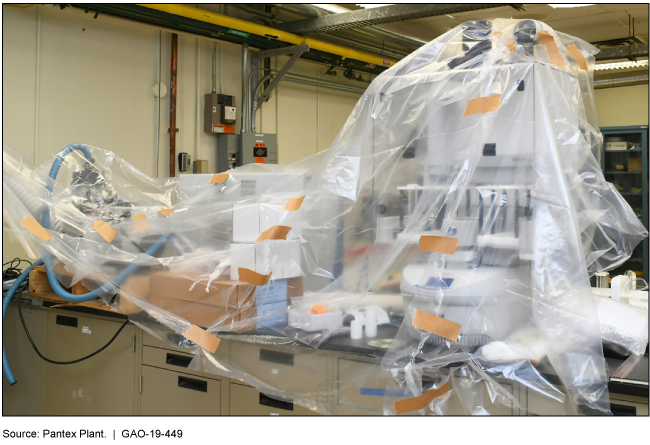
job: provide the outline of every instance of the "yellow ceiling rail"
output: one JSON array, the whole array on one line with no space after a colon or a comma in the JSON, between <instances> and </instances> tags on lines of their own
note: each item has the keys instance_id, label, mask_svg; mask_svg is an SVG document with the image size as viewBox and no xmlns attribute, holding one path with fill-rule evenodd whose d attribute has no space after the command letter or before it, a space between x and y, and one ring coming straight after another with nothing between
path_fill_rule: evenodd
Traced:
<instances>
[{"instance_id":1,"label":"yellow ceiling rail","mask_svg":"<svg viewBox=\"0 0 650 445\"><path fill-rule=\"evenodd\" d=\"M378 66L393 66L397 61L392 59L379 57L369 53L353 49L290 33L280 30L197 8L179 4L138 4L140 6L187 18L262 36L272 36L277 40L297 45L308 44L312 49L338 55L344 58L354 59Z\"/></svg>"}]
</instances>

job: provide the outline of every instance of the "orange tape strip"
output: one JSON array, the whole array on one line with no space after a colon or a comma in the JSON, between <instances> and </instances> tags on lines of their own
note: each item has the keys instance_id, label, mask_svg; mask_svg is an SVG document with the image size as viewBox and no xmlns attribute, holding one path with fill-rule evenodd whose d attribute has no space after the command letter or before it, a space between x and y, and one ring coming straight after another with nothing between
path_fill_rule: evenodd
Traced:
<instances>
[{"instance_id":1,"label":"orange tape strip","mask_svg":"<svg viewBox=\"0 0 650 445\"><path fill-rule=\"evenodd\" d=\"M287 226L280 225L276 225L265 231L261 233L261 235L257 238L256 242L260 242L266 240L285 240L288 234L292 228Z\"/></svg>"},{"instance_id":2,"label":"orange tape strip","mask_svg":"<svg viewBox=\"0 0 650 445\"><path fill-rule=\"evenodd\" d=\"M417 328L435 334L453 341L457 341L461 326L460 324L456 323L418 309L414 315L412 325Z\"/></svg>"},{"instance_id":3,"label":"orange tape strip","mask_svg":"<svg viewBox=\"0 0 650 445\"><path fill-rule=\"evenodd\" d=\"M507 45L507 46L510 50L512 52L516 51L515 50L515 44L514 42Z\"/></svg>"},{"instance_id":4,"label":"orange tape strip","mask_svg":"<svg viewBox=\"0 0 650 445\"><path fill-rule=\"evenodd\" d=\"M299 198L290 198L284 208L284 210L290 211L294 211L298 210L301 206L305 198L305 196L303 196Z\"/></svg>"},{"instance_id":5,"label":"orange tape strip","mask_svg":"<svg viewBox=\"0 0 650 445\"><path fill-rule=\"evenodd\" d=\"M272 274L271 272L267 275L263 275L246 268L242 268L238 268L239 280L255 285L260 286L266 285L269 281Z\"/></svg>"},{"instance_id":6,"label":"orange tape strip","mask_svg":"<svg viewBox=\"0 0 650 445\"><path fill-rule=\"evenodd\" d=\"M428 390L421 395L413 398L398 401L394 404L397 415L403 414L425 408L435 399L446 393L450 390L448 384L444 384L442 387Z\"/></svg>"},{"instance_id":7,"label":"orange tape strip","mask_svg":"<svg viewBox=\"0 0 650 445\"><path fill-rule=\"evenodd\" d=\"M219 184L224 183L228 180L229 174L225 173L223 174L214 174L209 182L213 184Z\"/></svg>"},{"instance_id":8,"label":"orange tape strip","mask_svg":"<svg viewBox=\"0 0 650 445\"><path fill-rule=\"evenodd\" d=\"M458 243L458 239L456 238L440 236L422 235L419 240L419 251L433 252L437 253L452 254L456 252Z\"/></svg>"},{"instance_id":9,"label":"orange tape strip","mask_svg":"<svg viewBox=\"0 0 650 445\"><path fill-rule=\"evenodd\" d=\"M134 214L132 219L135 221L141 220L145 220L146 219L146 215L143 211L143 213L140 213L135 215Z\"/></svg>"},{"instance_id":10,"label":"orange tape strip","mask_svg":"<svg viewBox=\"0 0 650 445\"><path fill-rule=\"evenodd\" d=\"M44 241L48 241L50 239L54 236L46 229L39 224L32 216L29 216L19 221L21 225L33 234L39 238Z\"/></svg>"},{"instance_id":11,"label":"orange tape strip","mask_svg":"<svg viewBox=\"0 0 650 445\"><path fill-rule=\"evenodd\" d=\"M545 45L551 61L554 64L559 67L567 66L559 50L554 38L550 34L548 31L540 31L539 36L540 43Z\"/></svg>"},{"instance_id":12,"label":"orange tape strip","mask_svg":"<svg viewBox=\"0 0 650 445\"><path fill-rule=\"evenodd\" d=\"M476 114L480 114L496 110L498 110L500 106L500 94L491 96L472 99L468 103L463 117Z\"/></svg>"},{"instance_id":13,"label":"orange tape strip","mask_svg":"<svg viewBox=\"0 0 650 445\"><path fill-rule=\"evenodd\" d=\"M182 335L186 338L207 350L211 352L211 353L215 353L217 348L221 341L219 338L195 325L193 325Z\"/></svg>"},{"instance_id":14,"label":"orange tape strip","mask_svg":"<svg viewBox=\"0 0 650 445\"><path fill-rule=\"evenodd\" d=\"M166 208L158 211L155 213L160 213L164 215L164 216L168 216L170 214L174 212L174 210L172 209Z\"/></svg>"},{"instance_id":15,"label":"orange tape strip","mask_svg":"<svg viewBox=\"0 0 650 445\"><path fill-rule=\"evenodd\" d=\"M576 60L578 64L580 69L585 70L587 70L587 65L585 57L582 54L575 44L573 44L566 47L566 48L569 52Z\"/></svg>"},{"instance_id":16,"label":"orange tape strip","mask_svg":"<svg viewBox=\"0 0 650 445\"><path fill-rule=\"evenodd\" d=\"M99 220L92 223L91 226L104 238L106 242L111 243L114 238L118 232L112 227L103 220Z\"/></svg>"}]
</instances>

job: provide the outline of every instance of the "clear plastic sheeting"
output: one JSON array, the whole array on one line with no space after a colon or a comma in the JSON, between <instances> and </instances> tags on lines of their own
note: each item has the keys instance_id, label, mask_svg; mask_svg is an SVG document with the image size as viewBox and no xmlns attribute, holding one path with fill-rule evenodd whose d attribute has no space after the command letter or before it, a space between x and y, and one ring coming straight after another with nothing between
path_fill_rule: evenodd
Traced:
<instances>
[{"instance_id":1,"label":"clear plastic sheeting","mask_svg":"<svg viewBox=\"0 0 650 445\"><path fill-rule=\"evenodd\" d=\"M55 159L37 170L8 149L3 149L3 219L34 257L50 257L51 267L64 287L79 281L91 291L102 286L101 298L143 328L170 344L196 353L191 368L243 380L269 396L300 404L324 414L432 414L447 415L606 414L610 412L601 332L589 276L623 263L648 233L620 194L604 179L598 162L603 137L598 130L593 95L594 46L531 20L468 21L416 51L373 80L329 150L289 166L246 166L215 175L187 175L162 181L149 178L112 153L95 147L72 151L63 160L56 182L47 178ZM191 325L199 326L212 342L188 334ZM41 226L24 224L30 216Z\"/></svg>"}]
</instances>

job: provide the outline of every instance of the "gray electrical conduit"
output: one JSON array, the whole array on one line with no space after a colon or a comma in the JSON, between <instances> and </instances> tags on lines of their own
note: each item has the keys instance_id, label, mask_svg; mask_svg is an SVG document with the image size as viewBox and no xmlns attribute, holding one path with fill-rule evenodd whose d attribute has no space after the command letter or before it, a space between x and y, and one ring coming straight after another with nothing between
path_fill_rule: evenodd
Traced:
<instances>
[{"instance_id":1,"label":"gray electrical conduit","mask_svg":"<svg viewBox=\"0 0 650 445\"><path fill-rule=\"evenodd\" d=\"M262 104L258 104L259 91L266 81L272 78L272 74L267 74L259 81L254 89L252 94L253 102L250 108L250 112L249 127L251 133L255 133L256 129L255 128L256 117L257 111Z\"/></svg>"}]
</instances>

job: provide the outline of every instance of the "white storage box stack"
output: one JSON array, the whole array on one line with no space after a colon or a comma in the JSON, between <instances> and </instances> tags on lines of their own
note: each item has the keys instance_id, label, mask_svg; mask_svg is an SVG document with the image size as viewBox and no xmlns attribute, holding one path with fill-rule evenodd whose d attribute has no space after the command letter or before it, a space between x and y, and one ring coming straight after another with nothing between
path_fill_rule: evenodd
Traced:
<instances>
[{"instance_id":1,"label":"white storage box stack","mask_svg":"<svg viewBox=\"0 0 650 445\"><path fill-rule=\"evenodd\" d=\"M235 204L233 208L233 242L231 246L231 261L230 276L232 280L239 280L238 267L250 269L262 274L272 273L272 279L277 280L301 276L300 257L301 253L298 229L292 229L288 234L286 240L272 240L261 243L255 242L263 232L280 223L281 217L285 212L284 207L288 198L278 198L277 203ZM267 270L270 266L274 270Z\"/></svg>"}]
</instances>

